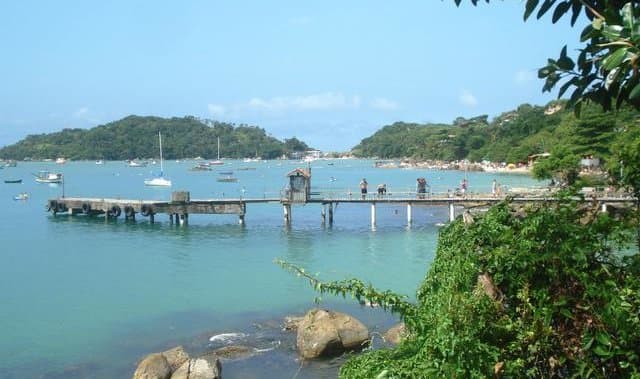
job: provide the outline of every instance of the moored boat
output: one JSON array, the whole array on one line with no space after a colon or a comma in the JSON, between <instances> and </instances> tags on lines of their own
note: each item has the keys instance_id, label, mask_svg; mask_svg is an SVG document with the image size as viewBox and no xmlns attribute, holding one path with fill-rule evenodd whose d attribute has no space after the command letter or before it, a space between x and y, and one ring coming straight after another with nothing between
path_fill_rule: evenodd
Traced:
<instances>
[{"instance_id":1,"label":"moored boat","mask_svg":"<svg viewBox=\"0 0 640 379\"><path fill-rule=\"evenodd\" d=\"M22 179L6 179L5 178L4 183L11 184L15 184L22 183Z\"/></svg>"},{"instance_id":2,"label":"moored boat","mask_svg":"<svg viewBox=\"0 0 640 379\"><path fill-rule=\"evenodd\" d=\"M38 174L34 174L35 176L35 181L39 183L61 183L63 179L63 174L61 173L52 173L46 170L43 170L38 172Z\"/></svg>"},{"instance_id":3,"label":"moored boat","mask_svg":"<svg viewBox=\"0 0 640 379\"><path fill-rule=\"evenodd\" d=\"M144 180L144 184L147 186L170 187L172 184L171 180L164 177L163 166L162 143L161 132L158 133L159 137L160 163L161 170L159 176L149 179Z\"/></svg>"},{"instance_id":4,"label":"moored boat","mask_svg":"<svg viewBox=\"0 0 640 379\"><path fill-rule=\"evenodd\" d=\"M29 198L29 194L25 192L24 192L14 196L13 200L27 200Z\"/></svg>"},{"instance_id":5,"label":"moored boat","mask_svg":"<svg viewBox=\"0 0 640 379\"><path fill-rule=\"evenodd\" d=\"M231 175L226 175L224 176L218 177L216 180L219 182L237 182L238 180L238 178L234 177Z\"/></svg>"}]
</instances>

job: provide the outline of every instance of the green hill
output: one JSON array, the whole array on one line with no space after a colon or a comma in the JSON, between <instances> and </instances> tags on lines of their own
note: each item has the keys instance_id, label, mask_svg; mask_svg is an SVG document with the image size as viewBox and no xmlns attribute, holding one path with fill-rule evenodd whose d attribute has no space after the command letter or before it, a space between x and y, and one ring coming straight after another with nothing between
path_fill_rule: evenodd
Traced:
<instances>
[{"instance_id":1,"label":"green hill","mask_svg":"<svg viewBox=\"0 0 640 379\"><path fill-rule=\"evenodd\" d=\"M362 157L401 158L448 160L468 159L472 161L517 162L526 162L529 155L552 151L562 145L579 155L593 155L605 160L611 155L611 147L617 138L623 138L619 132L627 130L629 126L638 122L640 113L630 109L623 109L617 112L603 113L598 106L585 106L579 119L570 111L564 109L564 102L552 102L545 106L521 105L515 110L504 113L489 122L485 115L467 119L459 117L452 124L419 124L398 122L384 127L353 148L354 155Z\"/></svg>"},{"instance_id":2,"label":"green hill","mask_svg":"<svg viewBox=\"0 0 640 379\"><path fill-rule=\"evenodd\" d=\"M181 118L170 118L130 116L123 119L89 129L65 129L56 133L32 135L17 143L0 149L0 158L21 160L27 157L34 159L64 157L74 160L91 160L96 159L119 160L156 157L158 153L158 130L163 134L163 154L168 159L174 159L200 156L206 158L213 158L217 156L217 138L220 137L220 155L227 158L260 157L267 159L276 158L293 151L302 151L308 148L305 143L293 138L282 141L267 135L264 129L255 126L239 125L202 120L189 116Z\"/></svg>"}]
</instances>

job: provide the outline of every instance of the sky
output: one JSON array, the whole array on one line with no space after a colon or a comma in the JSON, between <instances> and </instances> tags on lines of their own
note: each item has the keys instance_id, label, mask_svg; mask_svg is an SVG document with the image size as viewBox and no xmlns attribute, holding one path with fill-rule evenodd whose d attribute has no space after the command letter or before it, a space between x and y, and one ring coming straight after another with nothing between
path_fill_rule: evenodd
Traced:
<instances>
[{"instance_id":1,"label":"sky","mask_svg":"<svg viewBox=\"0 0 640 379\"><path fill-rule=\"evenodd\" d=\"M570 27L568 18L552 24L549 16L523 21L524 0L482 2L475 8L467 0L457 9L453 0L379 1L169 1L37 1L3 1L0 5L0 146L14 143L30 134L48 133L68 128L88 128L114 121L132 114L171 117L193 116L230 123L256 125L278 139L296 137L324 151L346 151L382 127L397 121L449 123L459 116L470 117L486 113L492 118L523 103L543 105L557 97L557 91L543 94L536 70L550 57L557 57L565 43L575 57L581 26Z\"/></svg>"}]
</instances>

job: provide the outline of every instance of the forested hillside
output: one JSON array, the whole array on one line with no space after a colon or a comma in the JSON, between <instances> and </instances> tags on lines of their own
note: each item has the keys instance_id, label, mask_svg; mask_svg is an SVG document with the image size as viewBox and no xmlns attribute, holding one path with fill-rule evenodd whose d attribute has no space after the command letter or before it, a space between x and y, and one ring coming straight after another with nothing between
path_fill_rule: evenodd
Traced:
<instances>
[{"instance_id":1,"label":"forested hillside","mask_svg":"<svg viewBox=\"0 0 640 379\"><path fill-rule=\"evenodd\" d=\"M472 161L488 160L498 162L526 162L529 155L552 151L563 145L577 155L593 155L606 160L611 155L611 147L629 126L638 122L640 112L629 109L622 109L617 112L602 113L600 106L583 106L581 118L576 118L571 111L564 110L563 102L553 102L545 106L520 105L516 110L504 113L489 122L486 116L480 116L470 119L458 118L451 124L420 124L399 122L384 127L371 136L362 140L353 150L356 156L365 157L395 158L406 157L421 159L451 160L468 159Z\"/></svg>"},{"instance_id":2,"label":"forested hillside","mask_svg":"<svg viewBox=\"0 0 640 379\"><path fill-rule=\"evenodd\" d=\"M194 117L172 118L129 116L124 119L89 129L64 129L63 131L49 134L31 135L18 143L0 149L0 158L21 160L27 157L35 159L63 157L75 160L91 160L96 159L119 160L157 157L159 153L158 144L158 130L163 134L163 155L168 159L195 157L213 158L217 156L217 138L220 138L220 157L234 158L253 157L261 156L266 159L275 158L293 151L305 151L309 146L295 138L288 139L283 142L266 134L265 130L258 127L200 120Z\"/></svg>"}]
</instances>

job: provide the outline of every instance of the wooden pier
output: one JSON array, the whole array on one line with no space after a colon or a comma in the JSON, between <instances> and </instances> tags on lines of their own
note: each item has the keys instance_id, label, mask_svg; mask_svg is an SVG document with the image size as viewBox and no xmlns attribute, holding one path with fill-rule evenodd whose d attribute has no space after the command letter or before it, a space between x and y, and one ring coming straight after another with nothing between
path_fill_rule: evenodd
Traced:
<instances>
[{"instance_id":1,"label":"wooden pier","mask_svg":"<svg viewBox=\"0 0 640 379\"><path fill-rule=\"evenodd\" d=\"M174 192L170 201L137 200L123 199L62 197L48 200L47 209L55 215L85 215L89 216L102 215L108 220L123 216L127 220L135 220L137 216L147 217L152 224L155 220L155 216L161 214L168 215L170 222L182 225L188 223L189 214L228 214L237 215L239 224L244 224L248 204L278 203L282 205L284 224L292 224L294 205L315 204L321 205L320 213L322 222L333 224L335 210L339 203L369 205L371 210L370 222L373 228L377 223L377 205L402 205L407 207L407 224L411 225L413 221L413 207L418 206L448 206L449 221L453 221L464 209L490 206L504 200L507 196L496 197L484 194L473 194L461 197L444 194L431 194L423 198L408 193L380 196L370 194L364 197L358 196L336 196L336 193L316 193L308 198L293 198L286 193L276 198L198 199L191 199L189 192ZM602 211L606 211L608 206L616 204L626 206L636 203L636 199L632 197L612 196L601 195L576 200L588 203L598 204ZM559 201L550 195L546 196L536 195L532 196L509 196L510 201L516 203L550 203Z\"/></svg>"}]
</instances>

